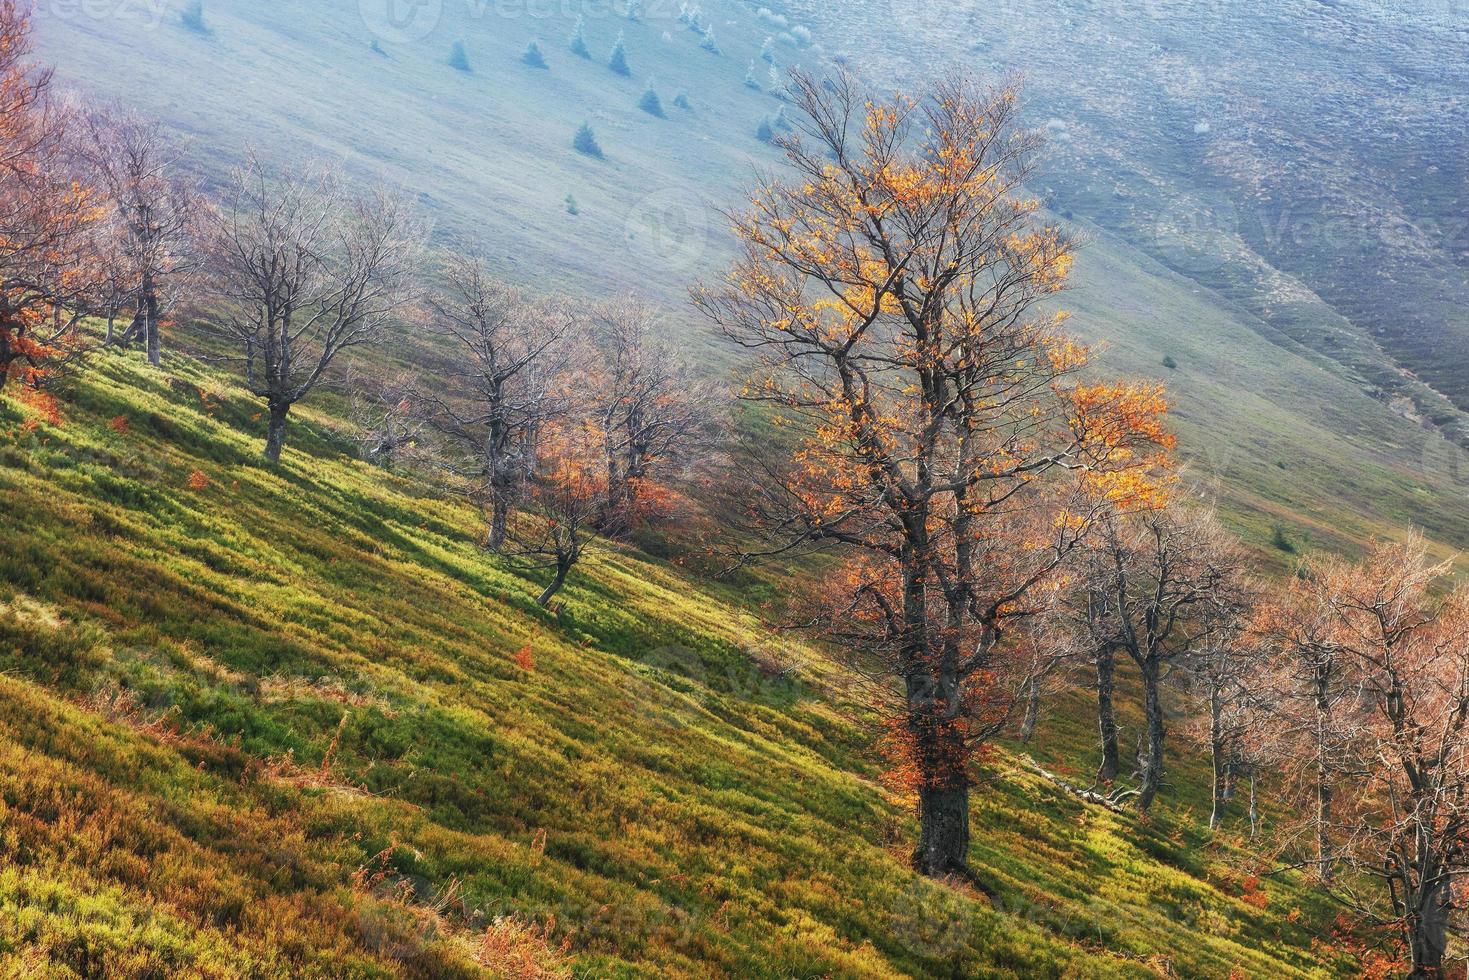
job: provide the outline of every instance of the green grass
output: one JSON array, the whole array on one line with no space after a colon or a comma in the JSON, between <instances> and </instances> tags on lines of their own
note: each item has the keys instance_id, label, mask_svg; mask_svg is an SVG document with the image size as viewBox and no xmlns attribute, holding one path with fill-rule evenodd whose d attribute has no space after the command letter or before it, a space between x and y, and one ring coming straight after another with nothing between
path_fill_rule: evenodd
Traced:
<instances>
[{"instance_id":1,"label":"green grass","mask_svg":"<svg viewBox=\"0 0 1469 980\"><path fill-rule=\"evenodd\" d=\"M373 469L347 455L335 418L303 411L281 469L256 464L262 425L247 394L188 358L170 357L161 372L109 354L67 394L60 428L0 400L0 767L0 971L68 975L474 975L480 933L502 915L543 926L551 938L530 952L586 976L1145 976L1165 963L1184 975L1329 975L1348 968L1310 947L1331 912L1293 881L1263 885L1264 907L1244 887L1250 862L1232 836L1210 837L1197 821L1203 768L1185 753L1174 773L1183 790L1150 826L1080 804L1030 773L1007 751L992 756L976 803L974 859L1000 892L994 905L906 871L912 819L877 787L882 763L839 669L812 650L787 650L806 664L795 679L770 679L751 660L774 647L740 592L623 548L603 547L571 584L559 619L534 607L535 584L481 551L477 516L414 480ZM1066 701L1036 749L1049 765L1087 766L1085 705ZM533 669L515 658L529 645Z\"/></svg>"}]
</instances>

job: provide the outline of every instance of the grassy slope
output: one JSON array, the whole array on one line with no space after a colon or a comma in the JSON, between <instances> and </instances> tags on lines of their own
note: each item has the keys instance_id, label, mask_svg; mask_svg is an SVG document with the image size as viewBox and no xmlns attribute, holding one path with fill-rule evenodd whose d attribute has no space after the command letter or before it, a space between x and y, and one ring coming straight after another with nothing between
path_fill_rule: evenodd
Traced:
<instances>
[{"instance_id":1,"label":"grassy slope","mask_svg":"<svg viewBox=\"0 0 1469 980\"><path fill-rule=\"evenodd\" d=\"M0 497L7 518L0 563L0 972L241 975L468 974L485 920L512 913L552 926L551 942L582 975L1144 975L1166 963L1183 974L1280 976L1345 969L1309 950L1328 913L1290 883L1254 890L1229 839L1198 830L1200 761L1179 760L1180 802L1149 827L1073 802L998 753L977 806L975 856L1001 889L997 908L909 875L901 862L910 821L876 786L879 767L834 668L809 651L799 680L770 680L753 668L749 651L769 648L735 594L628 551L603 550L571 587L559 622L532 607L533 584L477 550L474 514L342 454L329 417L307 415L279 472L255 465L260 423L244 393L182 357L159 373L110 356L69 395L61 428L0 400ZM1041 746L1048 759L1084 766L1085 708L1067 703ZM533 668L513 656L529 644ZM190 490L196 469L210 484Z\"/></svg>"}]
</instances>

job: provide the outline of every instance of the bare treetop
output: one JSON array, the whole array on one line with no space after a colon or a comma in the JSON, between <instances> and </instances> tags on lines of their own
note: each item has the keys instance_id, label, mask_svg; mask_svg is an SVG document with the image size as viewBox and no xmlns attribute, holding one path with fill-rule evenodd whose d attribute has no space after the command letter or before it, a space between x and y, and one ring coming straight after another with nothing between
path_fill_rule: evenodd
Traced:
<instances>
[{"instance_id":1,"label":"bare treetop","mask_svg":"<svg viewBox=\"0 0 1469 980\"><path fill-rule=\"evenodd\" d=\"M214 219L210 244L213 296L222 312L216 330L236 344L250 391L266 400L272 417L266 457L278 459L288 410L320 383L334 358L346 349L380 341L390 326L402 323L422 240L422 229L404 201L377 188L364 194L350 191L336 172L318 167L291 173L271 173L256 160L237 171Z\"/></svg>"}]
</instances>

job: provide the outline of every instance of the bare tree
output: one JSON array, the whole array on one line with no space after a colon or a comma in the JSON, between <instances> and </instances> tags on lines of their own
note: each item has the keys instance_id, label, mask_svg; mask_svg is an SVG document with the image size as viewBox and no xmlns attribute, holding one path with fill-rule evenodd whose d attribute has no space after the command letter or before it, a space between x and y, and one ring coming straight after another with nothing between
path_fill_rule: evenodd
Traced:
<instances>
[{"instance_id":1,"label":"bare tree","mask_svg":"<svg viewBox=\"0 0 1469 980\"><path fill-rule=\"evenodd\" d=\"M1083 548L1073 559L1077 583L1073 593L1054 608L1057 642L1076 660L1091 664L1094 669L1099 741L1101 758L1096 776L1098 786L1110 786L1120 775L1120 731L1116 711L1116 669L1121 640L1121 628L1116 619L1111 587L1113 580L1106 550L1099 547Z\"/></svg>"},{"instance_id":2,"label":"bare tree","mask_svg":"<svg viewBox=\"0 0 1469 980\"><path fill-rule=\"evenodd\" d=\"M1457 881L1469 873L1469 591L1461 588L1440 601L1430 594L1449 566L1430 564L1420 541L1403 544L1378 544L1360 566L1336 562L1318 566L1310 581L1318 608L1330 619L1332 650L1340 656L1353 695L1343 703L1362 766L1340 773L1332 821L1340 836L1334 857L1353 872L1331 879L1332 891L1368 917L1393 928L1408 951L1412 978L1441 977L1453 918L1462 908ZM1380 890L1364 891L1363 882L1375 883Z\"/></svg>"},{"instance_id":3,"label":"bare tree","mask_svg":"<svg viewBox=\"0 0 1469 980\"><path fill-rule=\"evenodd\" d=\"M420 384L415 398L439 443L436 464L451 477L452 487L476 502L485 513L489 528L486 545L497 552L505 547L512 511L525 497L540 458L539 441L548 423L570 410L567 373L573 361L573 316L568 309L533 302L520 291L495 280L478 258L452 258L444 271L445 288L430 299L435 327L453 342L454 358L445 368L444 384L429 390Z\"/></svg>"},{"instance_id":4,"label":"bare tree","mask_svg":"<svg viewBox=\"0 0 1469 980\"><path fill-rule=\"evenodd\" d=\"M601 431L606 470L606 501L597 523L603 531L616 531L653 496L657 479L689 464L694 453L710 444L713 414L708 386L695 376L663 333L668 327L657 308L630 296L601 306L593 313L595 355L588 374L596 418Z\"/></svg>"},{"instance_id":5,"label":"bare tree","mask_svg":"<svg viewBox=\"0 0 1469 980\"><path fill-rule=\"evenodd\" d=\"M122 109L89 116L87 156L98 187L110 203L116 228L114 286L118 299L133 309L131 323L120 339L124 342L143 341L150 364L159 365L161 356L161 324L176 301L194 285L193 273L198 269L198 211L193 188L181 175L175 143L164 135L160 124ZM109 325L115 313L116 306L109 308Z\"/></svg>"},{"instance_id":6,"label":"bare tree","mask_svg":"<svg viewBox=\"0 0 1469 980\"><path fill-rule=\"evenodd\" d=\"M1210 829L1220 828L1241 771L1253 780L1253 773L1247 770L1247 745L1256 717L1264 657L1261 647L1248 641L1249 616L1253 608L1253 588L1234 575L1211 597L1200 618L1207 628L1195 643L1187 665L1200 688L1205 704L1206 741L1210 749L1212 768Z\"/></svg>"},{"instance_id":7,"label":"bare tree","mask_svg":"<svg viewBox=\"0 0 1469 980\"><path fill-rule=\"evenodd\" d=\"M1332 882L1337 858L1333 841L1335 792L1347 773L1362 768L1352 712L1356 696L1348 669L1350 665L1338 634L1330 589L1345 581L1334 563L1306 565L1261 610L1255 630L1272 651L1272 662L1265 676L1275 709L1271 725L1286 757L1296 763L1291 769L1309 784L1310 817L1304 826L1309 828L1316 872L1323 884Z\"/></svg>"},{"instance_id":8,"label":"bare tree","mask_svg":"<svg viewBox=\"0 0 1469 980\"><path fill-rule=\"evenodd\" d=\"M361 455L365 460L388 468L417 460L426 428L424 418L416 403L418 384L417 376L404 371L387 378L348 378L345 385L351 393L349 415L356 428Z\"/></svg>"},{"instance_id":9,"label":"bare tree","mask_svg":"<svg viewBox=\"0 0 1469 980\"><path fill-rule=\"evenodd\" d=\"M347 192L336 174L319 170L269 172L256 160L237 171L211 226L210 261L213 292L223 313L215 329L238 349L249 391L266 401L269 419L264 458L277 463L285 442L288 412L321 382L334 359L345 350L377 341L386 327L402 314L422 234L404 202L379 190L363 196Z\"/></svg>"},{"instance_id":10,"label":"bare tree","mask_svg":"<svg viewBox=\"0 0 1469 980\"><path fill-rule=\"evenodd\" d=\"M1110 647L1125 652L1138 667L1142 677L1146 728L1139 764L1138 810L1147 812L1161 787L1165 772L1164 758L1166 731L1162 686L1167 673L1178 661L1207 647L1221 635L1221 621L1232 621L1242 561L1237 543L1217 523L1210 511L1176 505L1131 515L1109 514L1087 546L1093 552L1087 565L1092 578L1084 587L1086 603L1101 602L1107 613L1085 620L1101 631L1089 638L1095 649Z\"/></svg>"}]
</instances>

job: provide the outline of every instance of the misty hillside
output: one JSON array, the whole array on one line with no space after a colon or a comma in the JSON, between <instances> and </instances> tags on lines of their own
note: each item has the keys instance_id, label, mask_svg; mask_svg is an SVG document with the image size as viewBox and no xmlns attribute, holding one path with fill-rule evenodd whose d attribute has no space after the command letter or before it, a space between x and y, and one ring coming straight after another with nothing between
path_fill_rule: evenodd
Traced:
<instances>
[{"instance_id":1,"label":"misty hillside","mask_svg":"<svg viewBox=\"0 0 1469 980\"><path fill-rule=\"evenodd\" d=\"M1309 269L1278 267L1219 212L1280 212L1264 198L1239 198L1228 171L1253 159L1239 147L1261 146L1247 176L1254 195L1293 194L1287 225L1331 203L1290 189L1326 186L1291 147L1332 146L1320 164L1366 178L1394 165L1385 157L1352 164L1333 133L1349 124L1314 104L1323 94L1310 80L1325 71L1346 94L1361 90L1418 31L1438 31L1427 46L1453 65L1454 31L1399 17L1372 35L1382 64L1354 53L1351 72L1330 69L1342 26L1314 1L1256 17L1226 18L1155 3L1123 26L1099 27L1101 11L1039 3L1017 11L899 13L900 31L879 30L887 3L769 9L715 0L702 15L716 29L717 55L666 4L649 4L637 23L598 7L584 21L590 59L568 50L576 19L570 12L514 16L447 2L438 18L372 30L355 3L245 2L206 6L209 34L135 11L97 18L41 12L37 27L42 53L57 55L63 81L156 112L184 137L208 180L252 148L265 156L342 158L351 171L410 186L436 224L436 240L481 245L510 280L552 292L587 295L620 288L656 295L696 333L684 296L691 283L717 276L732 253L721 214L759 169L777 165L779 152L756 139L759 123L780 111L761 49L770 38L775 65L817 67L834 56L901 85L914 60L994 71L1028 70L1031 123L1048 129L1049 147L1036 186L1088 242L1068 303L1078 332L1104 344L1104 364L1127 373L1162 377L1170 387L1184 449L1200 479L1217 479L1236 521L1260 543L1278 526L1307 540L1357 542L1409 516L1448 547L1469 543L1465 498L1469 458L1453 446L1458 416L1438 394L1405 375L1374 331L1406 324L1373 320L1332 290L1352 288L1380 303L1395 294L1383 284L1338 264L1362 257L1352 241ZM1269 39L1310 27L1310 57L1290 76L1218 68L1283 57ZM1405 134L1425 153L1449 131L1430 112L1393 116L1424 123ZM583 121L591 122L606 159L577 154L570 140ZM618 34L625 35L629 77L610 71L606 58ZM637 107L650 79L666 110L660 119ZM464 41L470 72L447 64L455 40ZM531 68L521 56L536 39L549 68ZM1428 316L1429 303L1410 297L1406 307ZM672 105L678 92L688 93L689 110ZM1340 113L1363 104L1342 94ZM1042 41L1054 27L1067 43ZM1363 137L1361 154L1381 143Z\"/></svg>"}]
</instances>

